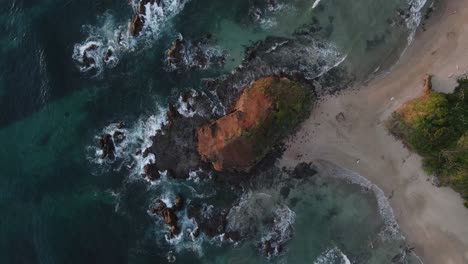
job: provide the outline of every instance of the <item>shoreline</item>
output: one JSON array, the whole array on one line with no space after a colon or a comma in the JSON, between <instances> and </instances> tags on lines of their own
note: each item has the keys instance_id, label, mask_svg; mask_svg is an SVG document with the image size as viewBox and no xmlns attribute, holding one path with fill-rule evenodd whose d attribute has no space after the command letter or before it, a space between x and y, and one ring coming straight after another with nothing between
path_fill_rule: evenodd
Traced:
<instances>
[{"instance_id":1,"label":"shoreline","mask_svg":"<svg viewBox=\"0 0 468 264\"><path fill-rule=\"evenodd\" d=\"M451 92L455 86L457 77L465 74L468 70L468 52L464 48L468 43L468 2L460 0L446 0L438 4L437 9L425 23L426 30L417 32L413 41L394 65L383 72L378 72L365 83L356 85L338 95L325 97L317 103L308 119L304 121L299 130L286 144L287 148L278 165L292 167L301 162L325 160L364 176L384 191L393 209L397 221L410 246L414 246L416 254L426 263L462 264L468 262L468 210L464 206L460 195L448 187L437 187L432 184L428 175L423 171L420 157L407 149L388 132L384 126L384 122L394 110L409 100L422 95L423 76L427 73L433 74L433 89L444 92ZM336 118L342 112L342 117Z\"/></svg>"}]
</instances>

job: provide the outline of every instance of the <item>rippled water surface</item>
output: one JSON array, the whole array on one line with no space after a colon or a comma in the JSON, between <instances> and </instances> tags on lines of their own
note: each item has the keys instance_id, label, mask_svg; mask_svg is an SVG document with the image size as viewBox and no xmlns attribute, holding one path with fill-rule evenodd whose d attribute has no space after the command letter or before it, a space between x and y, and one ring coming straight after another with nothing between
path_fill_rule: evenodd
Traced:
<instances>
[{"instance_id":1,"label":"rippled water surface","mask_svg":"<svg viewBox=\"0 0 468 264\"><path fill-rule=\"evenodd\" d=\"M242 63L245 49L271 36L289 38L315 30L314 38L300 44L297 50L283 51L279 42L267 52L278 52L282 58L296 56L317 64L312 70L307 63L288 66L321 75L336 67L347 72L347 76L359 80L397 58L411 39L421 18L422 0L291 0L266 1L260 0L162 0L162 7L148 6L142 35L135 38L128 33L129 23L137 9L138 1L111 0L5 0L0 5L0 263L164 263L174 260L178 263L384 263L419 263L414 256L405 257L405 242L385 207L384 199L376 188L350 172L339 169L325 162L317 165L318 173L300 181L274 168L267 178L255 178L241 189L233 190L218 180L224 175L206 177L209 172L193 171L188 181L175 180L165 176L151 184L141 179L142 167L150 160L157 162L157 156L142 158L134 153L151 144L150 138L164 121L165 108L169 100L177 101L181 91L201 92L203 78L215 78L229 73ZM199 201L208 209L229 206L228 224L255 231L252 236L238 243L223 242L221 237L191 239L184 231L196 227L185 211L179 212L183 230L181 236L169 241L163 237L167 230L161 220L148 213L147 209L156 198L171 200L178 193L184 194L188 203ZM189 69L167 67L165 52L177 37L194 43L208 34L211 40L200 49L211 58L227 55L222 66L215 63ZM116 130L118 121L124 121L126 139L117 148L116 161L102 161L95 142L103 133ZM257 244L279 234L285 250L270 258L263 255ZM86 55L96 60L92 68L82 64L83 53L93 45ZM187 116L196 114L178 104L180 112ZM101 58L108 50L113 50L109 61Z\"/></svg>"}]
</instances>

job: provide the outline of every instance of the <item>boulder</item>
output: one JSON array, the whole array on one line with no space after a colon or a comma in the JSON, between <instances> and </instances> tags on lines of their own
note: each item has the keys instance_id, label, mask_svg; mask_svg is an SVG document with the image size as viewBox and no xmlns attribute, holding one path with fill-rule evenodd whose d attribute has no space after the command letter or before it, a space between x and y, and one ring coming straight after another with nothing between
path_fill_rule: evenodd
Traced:
<instances>
[{"instance_id":1,"label":"boulder","mask_svg":"<svg viewBox=\"0 0 468 264\"><path fill-rule=\"evenodd\" d=\"M99 147L102 151L101 159L105 159L107 156L110 160L114 160L115 158L115 146L111 135L110 134L106 134L99 140L98 145Z\"/></svg>"},{"instance_id":2,"label":"boulder","mask_svg":"<svg viewBox=\"0 0 468 264\"><path fill-rule=\"evenodd\" d=\"M157 214L162 216L163 211L166 209L167 209L167 205L160 199L158 199L152 208L151 211L153 214Z\"/></svg>"},{"instance_id":3,"label":"boulder","mask_svg":"<svg viewBox=\"0 0 468 264\"><path fill-rule=\"evenodd\" d=\"M302 162L295 167L291 175L292 175L292 177L300 179L301 178L307 178L312 176L316 174L317 172L312 163L308 163Z\"/></svg>"},{"instance_id":4,"label":"boulder","mask_svg":"<svg viewBox=\"0 0 468 264\"><path fill-rule=\"evenodd\" d=\"M144 165L144 176L146 177L151 181L152 181L156 180L160 178L160 174L157 165L152 163L151 163Z\"/></svg>"},{"instance_id":5,"label":"boulder","mask_svg":"<svg viewBox=\"0 0 468 264\"><path fill-rule=\"evenodd\" d=\"M176 215L172 209L170 208L166 208L163 212L163 217L164 221L168 226L172 226L172 225L176 226L177 224L178 219Z\"/></svg>"},{"instance_id":6,"label":"boulder","mask_svg":"<svg viewBox=\"0 0 468 264\"><path fill-rule=\"evenodd\" d=\"M130 27L130 32L134 37L139 35L143 28L144 24L144 19L141 15L137 14L131 22Z\"/></svg>"},{"instance_id":7,"label":"boulder","mask_svg":"<svg viewBox=\"0 0 468 264\"><path fill-rule=\"evenodd\" d=\"M211 163L214 169L218 171L236 171L247 172L268 154L272 147L276 144L294 128L308 111L310 100L309 92L301 85L288 79L273 76L259 79L243 89L240 96L228 114L208 124L201 126L197 132L197 149L200 156L203 161Z\"/></svg>"},{"instance_id":8,"label":"boulder","mask_svg":"<svg viewBox=\"0 0 468 264\"><path fill-rule=\"evenodd\" d=\"M172 44L170 48L167 51L167 63L171 65L172 64L179 64L182 60L182 52L184 48L184 41L179 38L177 38Z\"/></svg>"},{"instance_id":9,"label":"boulder","mask_svg":"<svg viewBox=\"0 0 468 264\"><path fill-rule=\"evenodd\" d=\"M115 143L119 144L125 140L125 136L123 132L119 131L115 131L113 134L113 139Z\"/></svg>"},{"instance_id":10,"label":"boulder","mask_svg":"<svg viewBox=\"0 0 468 264\"><path fill-rule=\"evenodd\" d=\"M167 120L167 124L170 126L175 119L182 117L178 110L173 104L169 104L169 108L166 114Z\"/></svg>"},{"instance_id":11,"label":"boulder","mask_svg":"<svg viewBox=\"0 0 468 264\"><path fill-rule=\"evenodd\" d=\"M177 194L174 202L174 207L172 208L176 211L177 211L181 210L184 204L184 201L181 195Z\"/></svg>"}]
</instances>

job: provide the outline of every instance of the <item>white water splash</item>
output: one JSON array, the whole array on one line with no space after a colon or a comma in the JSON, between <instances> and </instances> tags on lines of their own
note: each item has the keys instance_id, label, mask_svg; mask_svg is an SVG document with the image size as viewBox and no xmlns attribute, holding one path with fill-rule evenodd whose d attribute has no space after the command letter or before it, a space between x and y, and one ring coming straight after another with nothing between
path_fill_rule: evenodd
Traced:
<instances>
[{"instance_id":1,"label":"white water splash","mask_svg":"<svg viewBox=\"0 0 468 264\"><path fill-rule=\"evenodd\" d=\"M334 247L322 253L313 263L316 264L328 264L332 263L341 264L351 264L351 262L348 258L338 247Z\"/></svg>"},{"instance_id":2,"label":"white water splash","mask_svg":"<svg viewBox=\"0 0 468 264\"><path fill-rule=\"evenodd\" d=\"M421 12L425 5L427 1L428 0L408 0L408 4L410 5L410 16L405 20L408 29L410 30L410 33L408 37L408 45L413 41L415 33L421 22L422 18L422 14Z\"/></svg>"},{"instance_id":3,"label":"white water splash","mask_svg":"<svg viewBox=\"0 0 468 264\"><path fill-rule=\"evenodd\" d=\"M315 0L315 1L312 6L312 9L315 9L319 4L321 0Z\"/></svg>"},{"instance_id":4,"label":"white water splash","mask_svg":"<svg viewBox=\"0 0 468 264\"><path fill-rule=\"evenodd\" d=\"M146 164L156 162L156 158L152 153L145 157L141 154L137 154L137 151L143 151L152 145L151 137L155 135L157 130L159 130L166 122L166 109L161 107L158 113L145 118L139 118L133 125L119 128L119 123L112 123L101 130L94 138L96 143L105 134L113 135L117 131L122 132L125 137L122 142L115 142L115 160L111 161L107 159L101 159L102 151L96 145L88 146L87 149L88 154L87 159L92 163L100 165L104 171L110 169L110 166L105 166L117 162L121 162L117 169L118 171L125 165L130 171L129 177L141 178Z\"/></svg>"},{"instance_id":5,"label":"white water splash","mask_svg":"<svg viewBox=\"0 0 468 264\"><path fill-rule=\"evenodd\" d=\"M88 36L85 41L75 44L72 56L78 67L81 72L92 72L92 76L96 77L101 75L105 68L112 68L117 65L121 56L126 53L152 46L160 37L161 33L168 27L170 20L183 10L184 6L190 0L162 0L160 7L157 3L145 5L145 14L142 15L145 22L142 30L137 37L133 37L129 31L130 24L117 24L114 18L109 12L99 18L101 26L84 25L82 30L88 34ZM135 12L135 14L129 14L129 22L136 13L140 2L135 0L130 2ZM112 50L112 55L108 57L109 50Z\"/></svg>"}]
</instances>

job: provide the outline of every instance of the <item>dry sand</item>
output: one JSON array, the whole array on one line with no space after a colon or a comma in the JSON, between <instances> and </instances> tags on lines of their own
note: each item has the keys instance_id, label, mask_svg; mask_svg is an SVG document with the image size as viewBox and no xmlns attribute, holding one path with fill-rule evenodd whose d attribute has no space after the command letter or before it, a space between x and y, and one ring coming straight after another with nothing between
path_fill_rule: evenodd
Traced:
<instances>
[{"instance_id":1,"label":"dry sand","mask_svg":"<svg viewBox=\"0 0 468 264\"><path fill-rule=\"evenodd\" d=\"M450 91L456 85L456 78L468 70L468 0L444 0L426 24L427 31L418 33L414 41L393 68L387 73L373 79L366 85L359 85L342 94L325 98L315 107L309 119L304 122L300 130L289 143L279 166L293 166L299 162L323 159L354 171L366 177L381 188L387 196L394 195L390 200L395 216L409 243L425 263L446 264L457 264L468 263L468 211L459 195L449 188L437 188L427 179L431 178L421 169L421 157L410 152L387 132L383 123L393 111L406 101L422 94L423 76L427 73L434 74L433 85L435 90ZM340 112L344 113L345 120L335 118Z\"/></svg>"}]
</instances>

